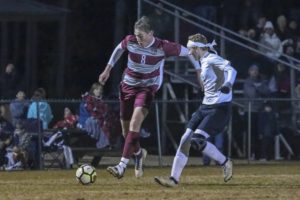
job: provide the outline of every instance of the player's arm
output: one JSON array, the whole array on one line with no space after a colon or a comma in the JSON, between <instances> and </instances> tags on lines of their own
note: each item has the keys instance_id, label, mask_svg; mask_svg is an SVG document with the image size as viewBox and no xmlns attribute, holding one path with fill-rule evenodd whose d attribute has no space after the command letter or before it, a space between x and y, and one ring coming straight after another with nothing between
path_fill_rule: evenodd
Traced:
<instances>
[{"instance_id":1,"label":"player's arm","mask_svg":"<svg viewBox=\"0 0 300 200\"><path fill-rule=\"evenodd\" d=\"M224 68L225 73L227 73L227 77L220 89L221 92L226 94L229 93L232 88L233 85L236 78L237 72L230 64L227 64Z\"/></svg>"},{"instance_id":2,"label":"player's arm","mask_svg":"<svg viewBox=\"0 0 300 200\"><path fill-rule=\"evenodd\" d=\"M188 57L190 61L193 65L196 70L200 70L200 66L199 61L195 60L195 58L191 55L189 54L189 50L185 47L181 45L180 53L179 56L184 56Z\"/></svg>"},{"instance_id":3,"label":"player's arm","mask_svg":"<svg viewBox=\"0 0 300 200\"><path fill-rule=\"evenodd\" d=\"M221 92L226 94L229 93L234 83L236 76L237 72L236 71L231 65L227 65L224 69L227 74L227 78L224 83L220 89Z\"/></svg>"},{"instance_id":4,"label":"player's arm","mask_svg":"<svg viewBox=\"0 0 300 200\"><path fill-rule=\"evenodd\" d=\"M203 85L203 84L201 80L201 70L200 66L199 61L195 60L195 58L191 55L189 54L189 50L185 47L181 45L180 53L179 56L184 56L188 57L190 61L193 65L196 71L197 79L197 81L201 89L202 92L204 88Z\"/></svg>"},{"instance_id":5,"label":"player's arm","mask_svg":"<svg viewBox=\"0 0 300 200\"><path fill-rule=\"evenodd\" d=\"M196 72L197 77L197 81L200 87L201 91L204 91L204 87L203 83L201 79L201 69L197 69Z\"/></svg>"},{"instance_id":6,"label":"player's arm","mask_svg":"<svg viewBox=\"0 0 300 200\"><path fill-rule=\"evenodd\" d=\"M119 59L125 50L122 47L121 42L114 50L110 58L108 63L103 71L99 76L99 83L100 83L104 85L108 79L110 75L111 70Z\"/></svg>"},{"instance_id":7,"label":"player's arm","mask_svg":"<svg viewBox=\"0 0 300 200\"><path fill-rule=\"evenodd\" d=\"M191 55L189 55L189 50L185 47L179 44L174 42L170 42L166 40L164 40L163 43L163 49L166 55L166 57L173 56L181 56L188 57L191 62L196 70L200 69L200 66L199 61L195 60L193 56Z\"/></svg>"},{"instance_id":8,"label":"player's arm","mask_svg":"<svg viewBox=\"0 0 300 200\"><path fill-rule=\"evenodd\" d=\"M211 64L218 67L227 74L226 79L223 84L220 88L219 90L223 93L227 94L228 93L229 93L234 83L236 78L237 72L231 65L229 61L222 58L218 56L216 56L212 59L212 63Z\"/></svg>"}]
</instances>

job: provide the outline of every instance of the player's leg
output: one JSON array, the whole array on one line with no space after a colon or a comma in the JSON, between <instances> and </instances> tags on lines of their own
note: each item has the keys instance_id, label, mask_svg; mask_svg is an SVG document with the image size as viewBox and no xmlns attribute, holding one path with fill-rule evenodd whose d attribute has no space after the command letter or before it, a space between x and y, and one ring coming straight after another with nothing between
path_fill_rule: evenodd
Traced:
<instances>
[{"instance_id":1,"label":"player's leg","mask_svg":"<svg viewBox=\"0 0 300 200\"><path fill-rule=\"evenodd\" d=\"M130 120L125 120L121 119L120 122L121 122L122 132L123 137L126 138L127 135L129 131Z\"/></svg>"},{"instance_id":2,"label":"player's leg","mask_svg":"<svg viewBox=\"0 0 300 200\"><path fill-rule=\"evenodd\" d=\"M215 145L208 141L207 142L207 138L210 136L205 131L198 129L197 129L192 139L192 144L194 147L196 149L200 151L205 155L219 163L220 165L226 162L226 158L218 149Z\"/></svg>"},{"instance_id":3,"label":"player's leg","mask_svg":"<svg viewBox=\"0 0 300 200\"><path fill-rule=\"evenodd\" d=\"M132 155L134 155L139 158L138 164L135 165L139 165L138 166L136 170L135 169L137 178L138 177L142 176L142 167L143 161L146 156L146 152L140 148L139 138L140 138L139 132L140 130L141 125L148 113L148 109L140 107L135 107L129 124L129 130L126 137L121 160L119 164L116 166L112 167L108 167L108 171L113 175L118 178L122 178L126 169L128 163Z\"/></svg>"},{"instance_id":4,"label":"player's leg","mask_svg":"<svg viewBox=\"0 0 300 200\"><path fill-rule=\"evenodd\" d=\"M193 131L198 125L201 121L202 120L201 107L192 115L192 117L187 126L188 127L185 132L181 138L180 144L178 148L172 164L171 176L168 178L159 177L155 177L154 180L158 183L163 186L169 187L173 187L177 185L179 182L180 177L184 168L187 163L191 144L191 139L193 135Z\"/></svg>"},{"instance_id":5,"label":"player's leg","mask_svg":"<svg viewBox=\"0 0 300 200\"><path fill-rule=\"evenodd\" d=\"M126 90L123 89L121 85L120 91L121 89L120 102L120 117L122 129L122 133L126 141L127 136L129 131L130 120L132 116L134 108L134 98L131 98L127 96ZM107 171L117 178L122 178L125 172L129 159L122 156L119 164L115 166L109 166L107 169ZM123 151L124 153L124 149L123 147Z\"/></svg>"},{"instance_id":6,"label":"player's leg","mask_svg":"<svg viewBox=\"0 0 300 200\"><path fill-rule=\"evenodd\" d=\"M177 150L175 157L174 157L171 171L171 175L169 178L159 177L155 177L154 180L159 184L166 187L174 187L178 185L180 177L184 168L187 163L189 154L191 140L193 133L192 129L187 128L185 132L181 138L180 144Z\"/></svg>"},{"instance_id":7,"label":"player's leg","mask_svg":"<svg viewBox=\"0 0 300 200\"><path fill-rule=\"evenodd\" d=\"M121 87L121 93L120 97L121 107L121 118L124 121L130 119L129 127L127 136L123 129L123 134L126 135L124 147L122 156L121 161L117 166L108 168L108 171L115 176L119 178L123 177L125 170L131 156L135 155L135 173L136 177L141 177L143 174L143 162L147 154L146 150L142 149L139 142L141 126L144 120L148 113L149 108L151 103L154 98L155 91L154 88L133 88L123 84ZM124 124L125 129L128 128L128 124ZM119 173L114 173L115 170Z\"/></svg>"},{"instance_id":8,"label":"player's leg","mask_svg":"<svg viewBox=\"0 0 300 200\"><path fill-rule=\"evenodd\" d=\"M192 145L195 145L197 149L207 156L219 163L223 168L224 181L227 182L232 178L232 161L225 156L215 145L207 141L207 139L210 135L208 133L215 135L224 130L229 121L230 108L228 104L223 106L220 106L216 108L210 108L205 110L206 115L196 130L193 136L192 141Z\"/></svg>"},{"instance_id":9,"label":"player's leg","mask_svg":"<svg viewBox=\"0 0 300 200\"><path fill-rule=\"evenodd\" d=\"M135 154L131 157L134 161L135 163L135 176L137 177L141 177L142 175L142 167L141 169L142 163L140 162L143 162L147 154L147 151L145 149L141 148L141 151L137 150L137 153L133 153ZM125 139L129 131L130 121L128 120L121 120L122 128L122 132ZM140 169L138 172L137 169ZM143 160L140 160L141 159Z\"/></svg>"},{"instance_id":10,"label":"player's leg","mask_svg":"<svg viewBox=\"0 0 300 200\"><path fill-rule=\"evenodd\" d=\"M147 151L145 149L141 148L139 140L140 138L140 134L141 126L144 120L148 114L148 109L144 107L135 107L130 124L129 133L131 132L131 134L136 134L136 136L135 136L137 140L133 146L133 154L135 158L135 175L138 179L139 178L143 176L143 164L145 159L147 155Z\"/></svg>"},{"instance_id":11,"label":"player's leg","mask_svg":"<svg viewBox=\"0 0 300 200\"><path fill-rule=\"evenodd\" d=\"M137 92L135 99L134 107L135 107L132 117L130 125L130 131L138 132L140 137L140 132L142 124L144 120L148 114L151 104L154 98L155 93L156 89L149 87L141 89ZM135 163L135 176L138 178L142 176L143 176L143 164L145 159L147 155L147 151L143 148L140 147L140 143L138 141L138 146L137 144L134 151Z\"/></svg>"}]
</instances>

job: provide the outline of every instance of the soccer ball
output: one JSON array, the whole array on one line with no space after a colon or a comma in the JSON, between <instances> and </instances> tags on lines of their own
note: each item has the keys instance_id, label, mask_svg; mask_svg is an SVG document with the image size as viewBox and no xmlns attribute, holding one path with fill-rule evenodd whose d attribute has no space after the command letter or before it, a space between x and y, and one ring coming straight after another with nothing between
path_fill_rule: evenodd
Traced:
<instances>
[{"instance_id":1,"label":"soccer ball","mask_svg":"<svg viewBox=\"0 0 300 200\"><path fill-rule=\"evenodd\" d=\"M76 177L77 181L83 185L88 185L94 183L96 180L97 175L94 167L87 164L82 164L76 171Z\"/></svg>"}]
</instances>

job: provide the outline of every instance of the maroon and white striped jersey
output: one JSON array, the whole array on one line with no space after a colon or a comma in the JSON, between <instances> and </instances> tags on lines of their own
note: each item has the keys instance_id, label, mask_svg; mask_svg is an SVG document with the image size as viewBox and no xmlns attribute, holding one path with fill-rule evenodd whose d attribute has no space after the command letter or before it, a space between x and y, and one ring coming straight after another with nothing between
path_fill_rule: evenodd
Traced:
<instances>
[{"instance_id":1,"label":"maroon and white striped jersey","mask_svg":"<svg viewBox=\"0 0 300 200\"><path fill-rule=\"evenodd\" d=\"M130 86L141 87L156 86L157 90L159 88L162 82L163 76L163 68L164 62L166 57L173 56L188 56L188 50L184 47L177 43L166 41L168 40L162 40L158 38L154 38L153 42L146 47L139 45L135 36L133 35L128 35L122 41L116 48L113 53L108 63L114 66L114 65L124 51L128 51L128 58L127 67L123 78L123 82Z\"/></svg>"}]
</instances>

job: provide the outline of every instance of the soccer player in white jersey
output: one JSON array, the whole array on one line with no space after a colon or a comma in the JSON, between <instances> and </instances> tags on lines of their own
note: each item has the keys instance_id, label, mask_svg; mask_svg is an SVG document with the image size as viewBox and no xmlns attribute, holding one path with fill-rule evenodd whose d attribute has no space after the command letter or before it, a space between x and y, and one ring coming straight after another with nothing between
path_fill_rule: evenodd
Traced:
<instances>
[{"instance_id":1,"label":"soccer player in white jersey","mask_svg":"<svg viewBox=\"0 0 300 200\"><path fill-rule=\"evenodd\" d=\"M236 77L236 71L230 64L230 62L217 55L213 47L217 43L213 42L208 44L205 36L201 34L196 34L191 36L190 36L187 45L190 54L197 60L201 61L201 79L204 90L204 98L202 103L196 112L194 112L181 139L180 143L173 161L171 176L167 178L161 177L155 177L154 180L160 185L168 187L174 187L178 185L182 171L187 163L189 154L190 146L192 145L206 155L220 164L223 170L223 177L225 182L229 181L232 177L232 161L224 155L211 143L207 139L210 135L214 135L222 132L226 125L228 124L230 116L230 108L232 97L232 91L231 89Z\"/></svg>"},{"instance_id":2,"label":"soccer player in white jersey","mask_svg":"<svg viewBox=\"0 0 300 200\"><path fill-rule=\"evenodd\" d=\"M143 122L149 111L150 105L154 98L156 92L159 88L162 82L164 61L166 57L173 56L184 56L189 57L194 66L197 70L200 78L200 67L199 62L195 60L193 56L189 55L188 49L181 45L154 37L152 28L151 28L149 20L147 17L143 17L134 24L134 35L127 35L122 41L114 50L106 67L99 77L99 82L104 85L110 75L111 70L122 54L126 51L128 52L128 59L127 66L124 73L123 79L120 85L120 115L123 135L125 138L125 142L121 160L116 166L111 166L107 168L107 171L117 178L122 178L130 158L134 155L135 157L135 176L138 178L143 175L143 162L147 154L146 150L140 147L139 138L139 133Z\"/></svg>"}]
</instances>

